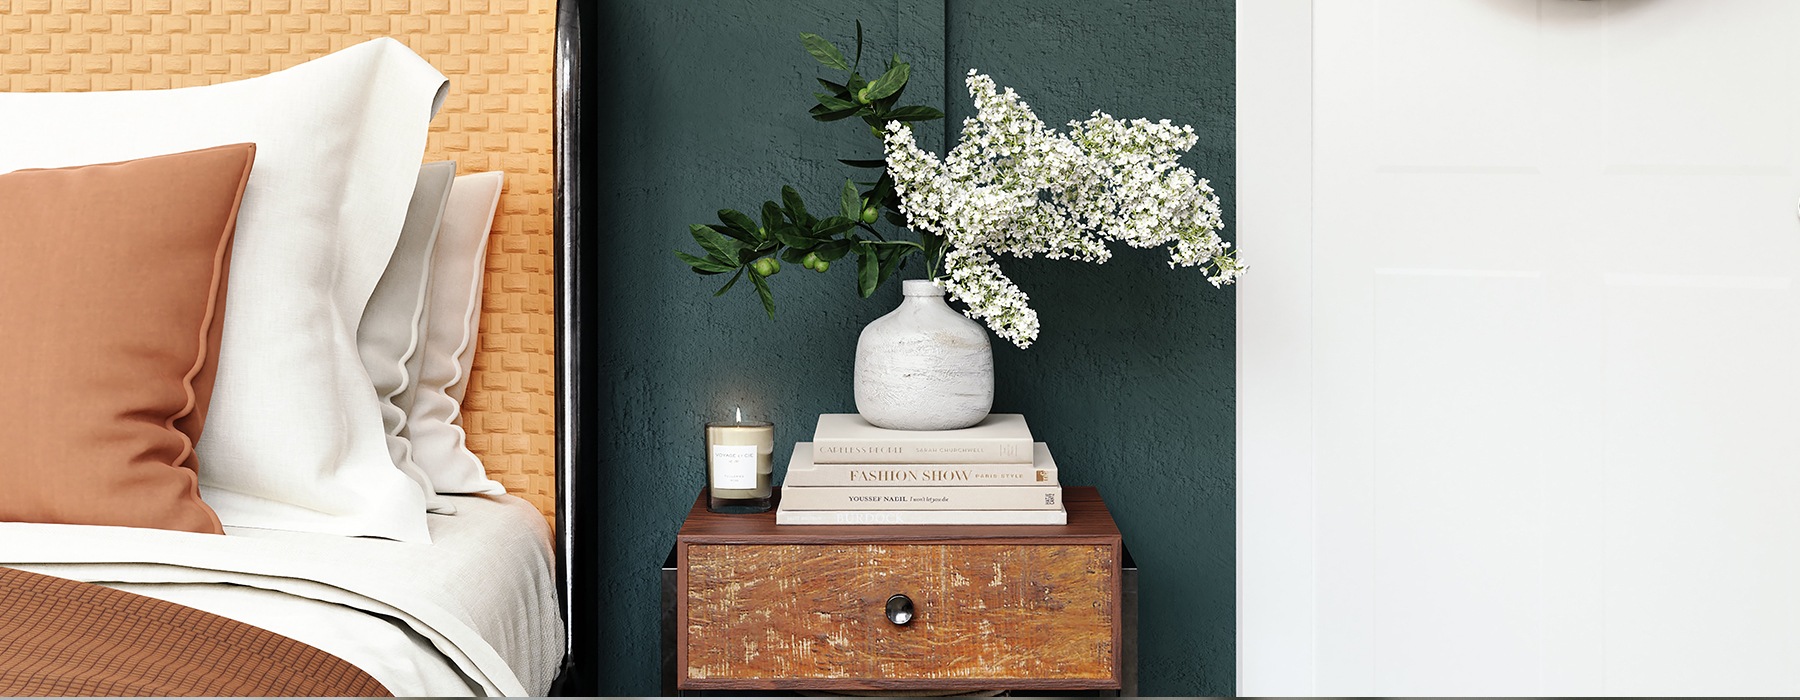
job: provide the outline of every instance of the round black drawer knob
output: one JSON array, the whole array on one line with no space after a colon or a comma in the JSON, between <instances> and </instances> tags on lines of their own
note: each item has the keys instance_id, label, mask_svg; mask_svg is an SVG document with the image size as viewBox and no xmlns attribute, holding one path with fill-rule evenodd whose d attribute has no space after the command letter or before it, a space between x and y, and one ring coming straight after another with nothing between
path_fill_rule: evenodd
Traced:
<instances>
[{"instance_id":1,"label":"round black drawer knob","mask_svg":"<svg viewBox=\"0 0 1800 700\"><path fill-rule=\"evenodd\" d=\"M885 614L888 620L894 624L900 626L908 625L915 617L915 609L913 601L907 596L903 594L894 594L886 601Z\"/></svg>"}]
</instances>

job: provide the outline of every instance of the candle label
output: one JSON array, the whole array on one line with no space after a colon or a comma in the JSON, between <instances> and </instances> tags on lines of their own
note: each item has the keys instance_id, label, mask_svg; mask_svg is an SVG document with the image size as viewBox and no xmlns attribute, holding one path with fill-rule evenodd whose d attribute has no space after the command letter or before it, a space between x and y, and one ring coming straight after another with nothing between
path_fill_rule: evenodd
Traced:
<instances>
[{"instance_id":1,"label":"candle label","mask_svg":"<svg viewBox=\"0 0 1800 700\"><path fill-rule=\"evenodd\" d=\"M714 445L712 449L711 461L712 465L711 486L716 489L755 489L758 484L758 448L754 445L733 446L723 445Z\"/></svg>"}]
</instances>

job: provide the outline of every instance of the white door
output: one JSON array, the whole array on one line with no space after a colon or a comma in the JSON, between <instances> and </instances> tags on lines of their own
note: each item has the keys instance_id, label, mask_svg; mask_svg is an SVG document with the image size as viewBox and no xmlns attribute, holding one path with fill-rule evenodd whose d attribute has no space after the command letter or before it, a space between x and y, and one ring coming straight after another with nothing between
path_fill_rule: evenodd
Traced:
<instances>
[{"instance_id":1,"label":"white door","mask_svg":"<svg viewBox=\"0 0 1800 700\"><path fill-rule=\"evenodd\" d=\"M1251 267L1239 295L1239 693L1358 695L1499 694L1800 694L1800 272L1800 1L1769 0L1259 0L1239 3L1240 245Z\"/></svg>"}]
</instances>

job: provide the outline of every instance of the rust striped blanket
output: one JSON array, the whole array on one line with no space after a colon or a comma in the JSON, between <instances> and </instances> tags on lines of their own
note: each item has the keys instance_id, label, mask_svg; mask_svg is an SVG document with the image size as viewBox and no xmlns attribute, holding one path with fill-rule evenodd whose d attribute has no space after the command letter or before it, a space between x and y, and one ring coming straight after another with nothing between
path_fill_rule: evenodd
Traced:
<instances>
[{"instance_id":1,"label":"rust striped blanket","mask_svg":"<svg viewBox=\"0 0 1800 700\"><path fill-rule=\"evenodd\" d=\"M388 690L362 670L326 652L263 629L181 605L95 585L0 566L0 696L389 696Z\"/></svg>"}]
</instances>

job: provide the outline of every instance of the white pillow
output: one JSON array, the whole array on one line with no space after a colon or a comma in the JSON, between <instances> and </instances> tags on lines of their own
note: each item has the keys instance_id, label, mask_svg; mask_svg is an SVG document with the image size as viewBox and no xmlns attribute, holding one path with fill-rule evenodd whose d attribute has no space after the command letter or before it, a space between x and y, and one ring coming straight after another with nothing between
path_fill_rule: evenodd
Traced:
<instances>
[{"instance_id":1,"label":"white pillow","mask_svg":"<svg viewBox=\"0 0 1800 700\"><path fill-rule=\"evenodd\" d=\"M420 168L398 244L363 313L358 336L359 352L380 403L389 455L395 466L419 485L430 513L455 514L455 508L448 500L437 496L427 475L413 461L409 442L403 435L423 356L421 328L433 253L457 166L453 161L427 163Z\"/></svg>"},{"instance_id":2,"label":"white pillow","mask_svg":"<svg viewBox=\"0 0 1800 700\"><path fill-rule=\"evenodd\" d=\"M226 525L429 541L421 492L388 458L379 406L356 348L358 321L396 245L422 158L428 123L443 100L446 78L397 41L380 38L267 76L209 86L168 90L73 93L0 93L0 171L118 161L232 143L254 142L259 149L238 216L217 378L207 422L197 448L203 497Z\"/></svg>"},{"instance_id":3,"label":"white pillow","mask_svg":"<svg viewBox=\"0 0 1800 700\"><path fill-rule=\"evenodd\" d=\"M466 446L466 434L460 424L460 406L465 394L477 342L487 244L503 183L502 172L484 172L455 178L432 262L430 289L422 325L425 341L417 391L406 424L415 463L427 474L438 494L476 493L504 494L504 487L486 477L484 465Z\"/></svg>"}]
</instances>

